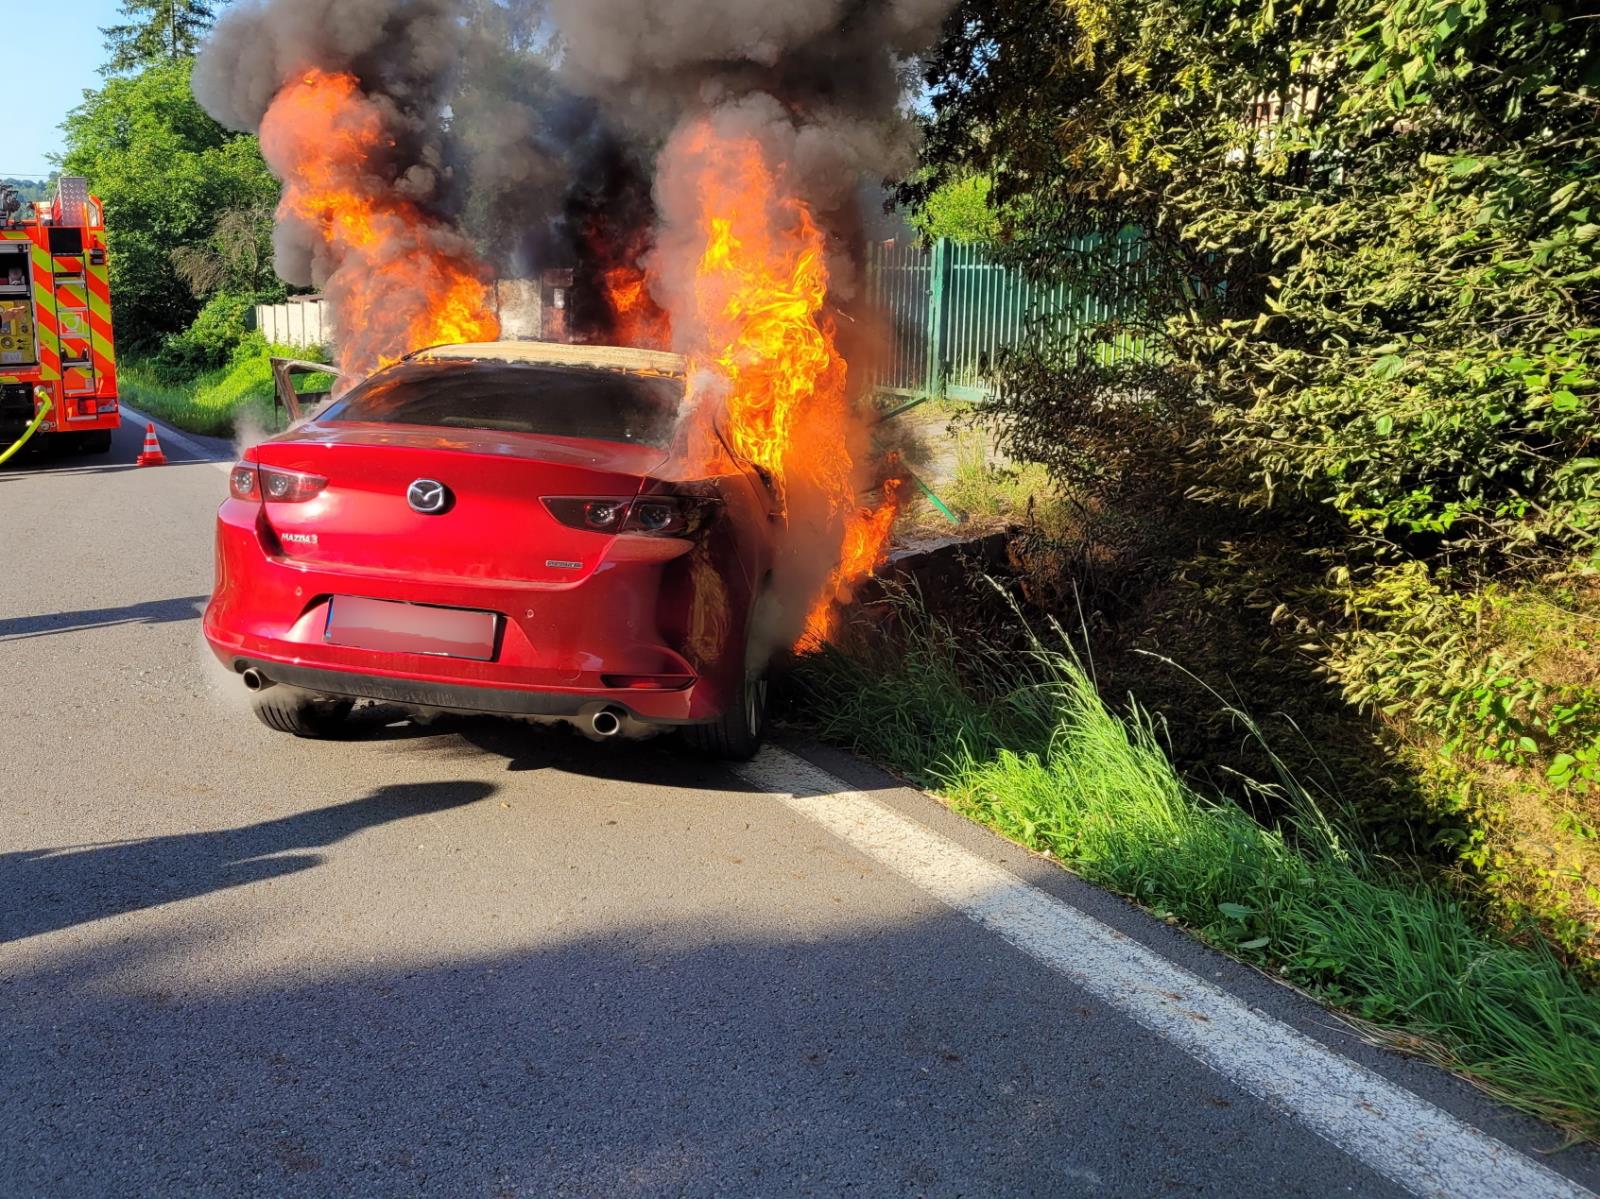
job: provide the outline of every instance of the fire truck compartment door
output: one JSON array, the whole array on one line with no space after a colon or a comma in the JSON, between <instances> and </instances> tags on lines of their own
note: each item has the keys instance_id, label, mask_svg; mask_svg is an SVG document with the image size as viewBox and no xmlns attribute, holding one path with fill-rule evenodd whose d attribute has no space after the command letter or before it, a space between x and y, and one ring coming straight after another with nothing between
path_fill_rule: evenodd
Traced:
<instances>
[{"instance_id":1,"label":"fire truck compartment door","mask_svg":"<svg viewBox=\"0 0 1600 1199\"><path fill-rule=\"evenodd\" d=\"M0 366L31 366L36 362L35 341L35 331L31 302L27 300L0 299Z\"/></svg>"},{"instance_id":2,"label":"fire truck compartment door","mask_svg":"<svg viewBox=\"0 0 1600 1199\"><path fill-rule=\"evenodd\" d=\"M35 337L29 270L28 243L15 241L0 242L0 366L30 366L36 362Z\"/></svg>"}]
</instances>

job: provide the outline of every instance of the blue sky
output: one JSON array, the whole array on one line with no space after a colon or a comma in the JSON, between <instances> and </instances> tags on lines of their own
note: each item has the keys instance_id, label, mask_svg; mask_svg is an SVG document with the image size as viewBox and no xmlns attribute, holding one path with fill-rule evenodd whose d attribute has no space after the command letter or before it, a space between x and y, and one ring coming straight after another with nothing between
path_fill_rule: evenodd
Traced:
<instances>
[{"instance_id":1,"label":"blue sky","mask_svg":"<svg viewBox=\"0 0 1600 1199\"><path fill-rule=\"evenodd\" d=\"M0 25L6 52L0 74L8 100L6 117L0 121L0 177L43 177L50 171L48 156L61 150L59 125L69 111L80 103L84 89L100 86L104 49L99 28L117 22L119 0L0 0L5 13Z\"/></svg>"}]
</instances>

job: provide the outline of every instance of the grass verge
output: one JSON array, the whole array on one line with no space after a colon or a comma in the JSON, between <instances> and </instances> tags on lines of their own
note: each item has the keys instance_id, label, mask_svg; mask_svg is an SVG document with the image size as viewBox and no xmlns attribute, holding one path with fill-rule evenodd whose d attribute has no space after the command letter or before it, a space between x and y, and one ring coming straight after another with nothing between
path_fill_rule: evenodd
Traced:
<instances>
[{"instance_id":1,"label":"grass verge","mask_svg":"<svg viewBox=\"0 0 1600 1199\"><path fill-rule=\"evenodd\" d=\"M1195 790L1173 770L1152 721L1137 709L1125 720L1102 701L1089 670L1066 648L995 649L958 636L909 599L902 599L895 644L826 650L805 660L799 674L825 735L888 762L950 799L957 809L1174 922L1385 1032L1393 1044L1457 1070L1514 1105L1600 1140L1600 996L1589 991L1537 940L1517 945L1486 931L1462 904L1398 862L1371 857L1341 832L1339 819L1286 772L1270 784L1293 817L1278 828L1267 828L1230 801ZM1245 714L1236 712L1251 735L1261 735Z\"/></svg>"},{"instance_id":2,"label":"grass verge","mask_svg":"<svg viewBox=\"0 0 1600 1199\"><path fill-rule=\"evenodd\" d=\"M183 430L211 436L233 436L242 425L251 431L272 430L275 417L273 402L274 386L269 358L275 355L321 360L304 349L268 346L264 341L246 342L228 365L187 380L174 381L158 372L151 364L134 360L119 365L120 394L129 404ZM310 375L297 378L297 387L327 387L330 377Z\"/></svg>"}]
</instances>

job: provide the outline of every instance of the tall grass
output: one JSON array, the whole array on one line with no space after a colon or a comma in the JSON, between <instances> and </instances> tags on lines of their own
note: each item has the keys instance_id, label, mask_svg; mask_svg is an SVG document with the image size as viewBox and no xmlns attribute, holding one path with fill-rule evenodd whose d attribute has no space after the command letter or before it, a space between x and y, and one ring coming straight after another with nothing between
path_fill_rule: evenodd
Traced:
<instances>
[{"instance_id":1,"label":"tall grass","mask_svg":"<svg viewBox=\"0 0 1600 1199\"><path fill-rule=\"evenodd\" d=\"M232 436L241 424L252 430L271 430L275 419L282 421L282 413L274 414L274 383L269 359L274 353L301 358L310 356L304 349L247 344L229 365L177 383L163 377L152 365L131 360L118 366L121 395L130 405L185 430L212 436ZM332 381L330 376L302 375L296 381L297 388L326 387Z\"/></svg>"},{"instance_id":2,"label":"tall grass","mask_svg":"<svg viewBox=\"0 0 1600 1199\"><path fill-rule=\"evenodd\" d=\"M1083 662L1066 645L1053 649L1038 641L1014 652L971 643L903 599L895 644L826 651L803 662L800 674L825 735L884 759L948 796L958 809L1198 934L1387 1032L1395 1043L1469 1075L1508 1102L1600 1139L1600 996L1587 991L1538 940L1517 945L1480 926L1470 911L1410 869L1365 855L1323 803L1286 774L1270 783L1288 817L1269 828L1223 797L1201 792L1178 776L1161 745L1156 724L1135 706L1127 718L1108 708Z\"/></svg>"}]
</instances>

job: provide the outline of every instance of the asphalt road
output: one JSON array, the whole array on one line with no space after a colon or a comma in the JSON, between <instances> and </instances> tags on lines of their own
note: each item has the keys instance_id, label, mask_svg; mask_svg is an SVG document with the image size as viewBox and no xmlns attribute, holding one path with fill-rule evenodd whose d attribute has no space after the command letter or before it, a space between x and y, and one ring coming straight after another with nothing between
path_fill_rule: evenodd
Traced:
<instances>
[{"instance_id":1,"label":"asphalt road","mask_svg":"<svg viewBox=\"0 0 1600 1199\"><path fill-rule=\"evenodd\" d=\"M780 754L741 774L687 757L672 740L618 746L492 720L413 724L389 709L367 709L350 741L313 744L269 733L248 715L239 686L208 665L197 618L211 583L210 523L226 477L169 439L170 467L132 469L140 431L126 427L107 459L30 462L0 473L0 1195L443 1195L1271 1196L1582 1193L1600 1186L1596 1155L1521 1117L1435 1070L1367 1046L1336 1019L845 757L797 747L833 780L796 800L783 795L801 760ZM1316 1056L1322 1088L1288 1087L1298 1053ZM1465 1138L1421 1167L1393 1163L1443 1137ZM1171 996L1149 980L1169 962L1186 973ZM1120 975L1123 952L1144 954L1143 974ZM1411 1141L1385 1148L1385 1131L1403 1124Z\"/></svg>"}]
</instances>

